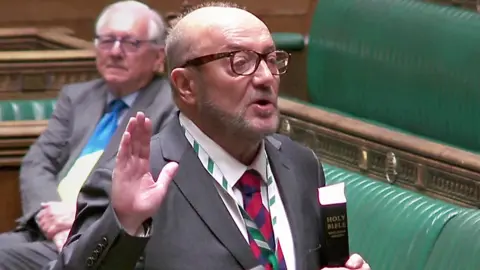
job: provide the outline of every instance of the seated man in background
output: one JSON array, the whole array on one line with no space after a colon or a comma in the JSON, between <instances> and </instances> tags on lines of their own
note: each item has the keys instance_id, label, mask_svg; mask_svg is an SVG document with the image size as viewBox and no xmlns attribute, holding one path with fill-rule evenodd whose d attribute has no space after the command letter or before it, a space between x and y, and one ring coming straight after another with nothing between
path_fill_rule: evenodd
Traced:
<instances>
[{"instance_id":1,"label":"seated man in background","mask_svg":"<svg viewBox=\"0 0 480 270\"><path fill-rule=\"evenodd\" d=\"M325 185L324 173L313 151L276 132L279 122L278 97L280 76L286 72L290 57L288 52L277 50L267 26L251 13L227 3L215 3L204 5L181 18L170 32L165 46L170 77L174 90L173 98L180 112L151 140L152 127L150 119L141 113L130 119L122 139L117 156L96 169L78 198L78 213L68 242L55 262L50 263L50 269L127 269L170 270L177 269L234 270L251 269L259 265L268 270L320 270L325 264L320 255L327 247L323 244L321 228L322 220L318 198L318 188ZM341 269L370 270L369 265L357 254L353 254Z\"/></svg>"},{"instance_id":2,"label":"seated man in background","mask_svg":"<svg viewBox=\"0 0 480 270\"><path fill-rule=\"evenodd\" d=\"M0 269L39 269L57 256L67 238L75 216L77 195L90 173L95 167L114 156L117 151L120 140L130 117L140 110L151 118L153 127L156 132L160 130L175 108L172 98L170 85L167 79L156 74L164 65L164 48L166 33L166 28L161 16L144 4L134 1L122 1L106 7L97 20L95 44L97 68L102 78L87 82L68 85L61 90L55 109L46 129L31 147L23 160L20 172L20 179L23 215L20 219L17 229L12 232L0 234Z\"/></svg>"}]
</instances>

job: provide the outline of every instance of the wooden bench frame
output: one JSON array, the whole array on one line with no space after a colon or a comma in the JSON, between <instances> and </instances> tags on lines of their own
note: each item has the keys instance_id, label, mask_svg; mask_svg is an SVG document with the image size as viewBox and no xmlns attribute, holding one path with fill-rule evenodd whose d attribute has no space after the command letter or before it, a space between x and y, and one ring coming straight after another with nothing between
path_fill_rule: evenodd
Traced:
<instances>
[{"instance_id":1,"label":"wooden bench frame","mask_svg":"<svg viewBox=\"0 0 480 270\"><path fill-rule=\"evenodd\" d=\"M310 106L280 98L279 104L282 114L282 118L279 131L297 141L302 143L311 148L321 157L322 161L353 171L362 173L379 180L384 181L440 199L459 205L476 208L480 206L480 156L472 153L409 135L404 134Z\"/></svg>"}]
</instances>

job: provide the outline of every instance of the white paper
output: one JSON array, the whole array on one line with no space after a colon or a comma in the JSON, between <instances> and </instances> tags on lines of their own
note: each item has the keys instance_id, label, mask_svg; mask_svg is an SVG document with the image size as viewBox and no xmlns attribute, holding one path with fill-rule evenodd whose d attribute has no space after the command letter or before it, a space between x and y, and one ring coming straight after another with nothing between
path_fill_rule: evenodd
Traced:
<instances>
[{"instance_id":1,"label":"white paper","mask_svg":"<svg viewBox=\"0 0 480 270\"><path fill-rule=\"evenodd\" d=\"M337 184L325 186L318 189L319 203L322 205L330 205L335 204L346 203L345 189L345 185L343 182Z\"/></svg>"}]
</instances>

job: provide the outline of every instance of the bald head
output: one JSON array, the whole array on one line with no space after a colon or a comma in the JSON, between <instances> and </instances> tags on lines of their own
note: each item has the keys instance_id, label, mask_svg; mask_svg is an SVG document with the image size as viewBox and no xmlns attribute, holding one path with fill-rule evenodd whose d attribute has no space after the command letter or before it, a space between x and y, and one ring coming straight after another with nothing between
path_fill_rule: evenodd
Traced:
<instances>
[{"instance_id":1,"label":"bald head","mask_svg":"<svg viewBox=\"0 0 480 270\"><path fill-rule=\"evenodd\" d=\"M169 34L167 38L166 53L168 64L171 69L181 66L189 59L203 55L217 52L222 49L222 45L236 43L238 37L243 35L241 32L246 30L257 29L264 32L271 39L267 26L259 19L249 12L235 5L220 3L209 4L204 5L187 14L178 21Z\"/></svg>"}]
</instances>

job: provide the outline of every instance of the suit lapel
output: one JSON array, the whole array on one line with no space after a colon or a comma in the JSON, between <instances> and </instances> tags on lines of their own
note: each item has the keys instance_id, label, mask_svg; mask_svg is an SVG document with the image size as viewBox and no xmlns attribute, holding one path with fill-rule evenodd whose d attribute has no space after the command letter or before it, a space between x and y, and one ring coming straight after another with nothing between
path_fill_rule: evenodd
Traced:
<instances>
[{"instance_id":1,"label":"suit lapel","mask_svg":"<svg viewBox=\"0 0 480 270\"><path fill-rule=\"evenodd\" d=\"M243 268L250 269L259 264L251 251L250 247L239 230L223 202L214 184L214 180L204 168L194 151L186 139L177 117L176 116L165 128L166 135L161 142L163 155L166 160L175 161L179 162L179 169L173 181L183 195L220 242L226 247Z\"/></svg>"},{"instance_id":2,"label":"suit lapel","mask_svg":"<svg viewBox=\"0 0 480 270\"><path fill-rule=\"evenodd\" d=\"M301 194L296 177L291 168L292 168L290 161L280 152L281 142L272 137L268 137L265 144L271 167L273 173L284 205L288 221L290 225L295 251L296 265L298 269L302 269L302 257L306 254L302 254L301 248L303 245L302 241L303 237L301 228L303 228L302 223L302 207L299 194Z\"/></svg>"},{"instance_id":3,"label":"suit lapel","mask_svg":"<svg viewBox=\"0 0 480 270\"><path fill-rule=\"evenodd\" d=\"M97 123L102 116L106 105L107 89L106 85L102 84L98 89L93 89L91 94L81 103L76 106L74 110L74 114L75 124L72 133L72 137L69 144L76 147L72 149L68 160L62 170L59 174L58 179L62 179L67 173L80 154L95 129ZM96 121L92 121L92 117L97 117Z\"/></svg>"}]
</instances>

